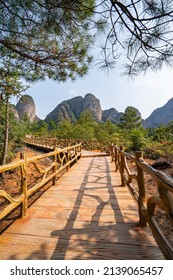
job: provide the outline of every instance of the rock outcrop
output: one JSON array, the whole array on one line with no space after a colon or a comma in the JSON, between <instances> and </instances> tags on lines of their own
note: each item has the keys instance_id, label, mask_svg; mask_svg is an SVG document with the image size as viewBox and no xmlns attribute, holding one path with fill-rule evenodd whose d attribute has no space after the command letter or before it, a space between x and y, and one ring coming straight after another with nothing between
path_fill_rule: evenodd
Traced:
<instances>
[{"instance_id":1,"label":"rock outcrop","mask_svg":"<svg viewBox=\"0 0 173 280\"><path fill-rule=\"evenodd\" d=\"M89 110L92 114L96 122L105 121L109 120L113 123L116 124L120 123L120 120L124 113L118 112L115 108L111 108L107 110L102 111L99 99L97 99L93 94L89 93L84 96L86 97L78 96L73 98L62 102L58 105L57 105L55 109L46 116L45 121L49 123L51 119L55 121L55 123L59 123L66 119L73 123L77 121L81 113L86 110ZM173 121L173 98L171 98L165 105L153 111L151 115L147 119L143 120L140 112L136 108L129 106L126 108L131 108L136 111L141 120L144 127L157 127L162 124L166 125L172 121ZM17 120L23 120L26 116L31 123L40 119L36 115L35 105L34 101L32 97L28 95L23 95L20 99L16 106L11 106L11 109L14 115Z\"/></svg>"},{"instance_id":2,"label":"rock outcrop","mask_svg":"<svg viewBox=\"0 0 173 280\"><path fill-rule=\"evenodd\" d=\"M57 123L61 122L65 119L67 119L73 123L78 120L79 117L81 113L82 112L86 110L90 111L97 122L101 121L102 113L100 102L95 96L89 93L84 98L80 96L72 98L72 99L61 102L55 109L46 116L45 121L49 123L50 119L51 119Z\"/></svg>"},{"instance_id":3,"label":"rock outcrop","mask_svg":"<svg viewBox=\"0 0 173 280\"><path fill-rule=\"evenodd\" d=\"M86 110L90 111L92 114L96 122L97 120L97 122L101 121L102 117L102 111L99 99L97 99L94 95L89 93L90 94L85 95L83 102L83 111Z\"/></svg>"},{"instance_id":4,"label":"rock outcrop","mask_svg":"<svg viewBox=\"0 0 173 280\"><path fill-rule=\"evenodd\" d=\"M63 121L64 119L68 119L69 121L73 123L76 119L74 113L73 115L73 111L72 111L68 102L69 101L64 101L58 105L55 109L46 116L45 121L48 122L52 119L55 123L59 123Z\"/></svg>"},{"instance_id":5,"label":"rock outcrop","mask_svg":"<svg viewBox=\"0 0 173 280\"><path fill-rule=\"evenodd\" d=\"M105 122L108 120L109 120L113 123L115 124L119 123L119 117L118 117L120 113L114 108L109 108L111 109L105 110L102 112L102 121Z\"/></svg>"},{"instance_id":6,"label":"rock outcrop","mask_svg":"<svg viewBox=\"0 0 173 280\"><path fill-rule=\"evenodd\" d=\"M36 115L35 105L34 101L32 97L28 95L23 95L20 99L16 106L16 110L18 114L20 120L23 120L26 116L31 124L32 123L37 120L38 120L38 117Z\"/></svg>"},{"instance_id":7,"label":"rock outcrop","mask_svg":"<svg viewBox=\"0 0 173 280\"><path fill-rule=\"evenodd\" d=\"M11 104L10 107L10 111L12 112L15 119L15 120L19 121L20 117L19 119L19 115L15 107L16 106Z\"/></svg>"},{"instance_id":8,"label":"rock outcrop","mask_svg":"<svg viewBox=\"0 0 173 280\"><path fill-rule=\"evenodd\" d=\"M139 121L142 121L142 117L141 114L138 109L132 106L128 106L125 110L125 114L126 112L126 111L130 110L135 111L136 115L139 119Z\"/></svg>"},{"instance_id":9,"label":"rock outcrop","mask_svg":"<svg viewBox=\"0 0 173 280\"><path fill-rule=\"evenodd\" d=\"M75 97L69 100L68 101L70 108L73 113L76 120L79 118L80 114L83 110L83 97L79 96Z\"/></svg>"}]
</instances>

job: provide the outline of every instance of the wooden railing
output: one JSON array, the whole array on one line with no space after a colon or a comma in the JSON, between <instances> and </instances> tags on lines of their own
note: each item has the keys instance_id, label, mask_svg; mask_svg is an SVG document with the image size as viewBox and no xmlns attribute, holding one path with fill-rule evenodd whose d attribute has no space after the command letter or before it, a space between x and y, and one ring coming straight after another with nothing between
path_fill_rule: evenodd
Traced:
<instances>
[{"instance_id":1,"label":"wooden railing","mask_svg":"<svg viewBox=\"0 0 173 280\"><path fill-rule=\"evenodd\" d=\"M0 198L6 201L4 209L0 213L0 220L1 220L20 205L22 206L21 209L22 217L26 216L28 207L28 199L31 195L35 193L52 180L52 184L55 185L57 176L65 170L68 170L72 164L78 160L81 156L81 143L73 146L62 149L58 149L56 148L52 151L48 153L35 156L31 158L27 158L26 153L22 154L20 160L12 163L0 166L0 173L10 172L14 170L20 169L19 173L21 185L21 192L18 196L14 198L4 190L0 189ZM29 165L33 165L37 171L40 175L41 179L37 181L35 185L28 189L28 182L27 171ZM43 168L40 162L45 159L49 160L49 164L47 168Z\"/></svg>"},{"instance_id":2,"label":"wooden railing","mask_svg":"<svg viewBox=\"0 0 173 280\"><path fill-rule=\"evenodd\" d=\"M170 243L165 236L156 220L156 209L157 207L166 213L166 215L169 219L171 228L173 228L173 179L165 174L164 172L155 169L144 161L142 152L136 152L134 156L125 152L123 147L118 147L115 145L110 145L110 154L112 159L115 163L115 169L120 172L122 186L127 185L138 204L139 218L139 222L141 226L146 226L147 222L152 231L153 235L162 251L166 259L173 259L173 249ZM158 191L158 195L154 194L147 198L146 190L144 174L149 174L155 181L157 185ZM135 164L136 172L132 172L127 161L129 160ZM136 183L137 189L135 186Z\"/></svg>"},{"instance_id":3,"label":"wooden railing","mask_svg":"<svg viewBox=\"0 0 173 280\"><path fill-rule=\"evenodd\" d=\"M41 149L49 150L53 150L55 147L62 148L63 148L75 145L76 143L76 141L72 141L67 139L61 139L49 137L37 137L32 136L30 137L26 137L24 141L25 144L27 144L31 145L36 146Z\"/></svg>"},{"instance_id":4,"label":"wooden railing","mask_svg":"<svg viewBox=\"0 0 173 280\"><path fill-rule=\"evenodd\" d=\"M146 226L148 223L158 244L160 247L166 259L173 259L173 250L171 245L161 230L155 217L157 207L166 212L170 222L171 226L173 226L173 179L164 173L153 168L144 161L142 152L136 152L135 156L127 153L124 151L123 147L118 147L115 145L110 145L110 154L115 164L116 171L120 171L122 186L128 186L136 201L137 201L139 213L139 222L141 226ZM20 205L21 205L22 217L26 216L28 207L28 199L35 193L52 180L52 184L55 185L57 176L64 170L68 170L72 164L78 160L81 156L81 151L82 147L80 143L76 145L62 149L56 148L48 153L35 156L31 158L27 158L26 154L22 154L20 160L12 163L0 166L0 173L8 173L9 171L19 169L20 171L21 193L17 196L13 197L4 190L0 189L0 199L7 201L0 213L0 221ZM144 176L145 173L149 174L157 183L158 191L158 195L152 195L147 198ZM28 188L28 167L31 163L41 176L41 180L37 181L32 187ZM39 162L44 159L49 159L49 164L47 168L43 168ZM135 164L136 172L130 170L128 160L129 160ZM138 185L136 190L134 182ZM49 142L49 148L50 146L50 140Z\"/></svg>"},{"instance_id":5,"label":"wooden railing","mask_svg":"<svg viewBox=\"0 0 173 280\"><path fill-rule=\"evenodd\" d=\"M75 143L80 143L82 144L82 148L88 150L93 150L98 149L104 151L108 151L109 149L109 145L106 143L102 143L96 140L87 141L79 139L62 139L49 137L45 137L29 136L31 137L26 137L24 141L25 143L30 145L37 146L43 149L48 150L51 148L52 150L56 147L61 148L71 146L77 144Z\"/></svg>"}]
</instances>

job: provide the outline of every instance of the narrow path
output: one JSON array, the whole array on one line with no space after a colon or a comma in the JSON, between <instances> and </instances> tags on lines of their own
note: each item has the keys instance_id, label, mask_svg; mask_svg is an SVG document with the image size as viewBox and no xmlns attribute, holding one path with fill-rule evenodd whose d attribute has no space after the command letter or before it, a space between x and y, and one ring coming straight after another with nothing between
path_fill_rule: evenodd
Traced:
<instances>
[{"instance_id":1,"label":"narrow path","mask_svg":"<svg viewBox=\"0 0 173 280\"><path fill-rule=\"evenodd\" d=\"M0 258L5 259L106 259L164 259L148 228L142 228L137 225L138 219L137 206L126 187L121 187L119 174L114 172L114 164L110 162L110 157L87 157L81 159L65 174L57 181L57 185L52 187L47 191L31 206L25 219L18 220L9 227L0 237Z\"/></svg>"}]
</instances>

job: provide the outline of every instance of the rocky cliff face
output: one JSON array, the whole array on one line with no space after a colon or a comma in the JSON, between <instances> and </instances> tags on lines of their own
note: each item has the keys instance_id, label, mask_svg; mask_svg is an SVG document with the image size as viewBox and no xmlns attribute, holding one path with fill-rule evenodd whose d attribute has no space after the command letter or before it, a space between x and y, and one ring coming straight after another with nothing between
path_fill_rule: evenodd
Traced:
<instances>
[{"instance_id":1,"label":"rocky cliff face","mask_svg":"<svg viewBox=\"0 0 173 280\"><path fill-rule=\"evenodd\" d=\"M101 121L102 113L100 102L95 96L91 94L87 94L84 98L80 96L71 99L66 101L64 101L58 105L55 109L46 116L45 121L49 123L50 119L54 120L57 123L59 123L66 119L70 120L72 123L78 120L80 113L84 111L85 110L89 110L92 114L94 118L97 122Z\"/></svg>"},{"instance_id":2,"label":"rocky cliff face","mask_svg":"<svg viewBox=\"0 0 173 280\"><path fill-rule=\"evenodd\" d=\"M35 105L34 101L32 97L28 95L23 95L20 99L15 108L18 114L20 120L22 120L27 116L30 123L32 123L38 119L36 115Z\"/></svg>"},{"instance_id":3,"label":"rocky cliff face","mask_svg":"<svg viewBox=\"0 0 173 280\"><path fill-rule=\"evenodd\" d=\"M83 97L79 96L77 97L75 97L69 100L68 101L69 106L74 115L75 119L77 120L79 118L80 114L83 110Z\"/></svg>"},{"instance_id":4,"label":"rocky cliff face","mask_svg":"<svg viewBox=\"0 0 173 280\"><path fill-rule=\"evenodd\" d=\"M145 122L144 126L147 127L157 127L161 124L163 124L165 125L173 121L173 98L171 98L165 105L153 111L151 115L145 120Z\"/></svg>"},{"instance_id":5,"label":"rocky cliff face","mask_svg":"<svg viewBox=\"0 0 173 280\"><path fill-rule=\"evenodd\" d=\"M15 105L11 105L10 108L11 112L13 113L14 117L18 122L19 119L19 115L15 107Z\"/></svg>"},{"instance_id":6,"label":"rocky cliff face","mask_svg":"<svg viewBox=\"0 0 173 280\"><path fill-rule=\"evenodd\" d=\"M84 97L83 104L83 111L86 110L90 110L88 111L92 112L94 118L97 122L101 121L102 115L102 111L99 99L97 99L94 95L89 93L90 94L88 94Z\"/></svg>"},{"instance_id":7,"label":"rocky cliff face","mask_svg":"<svg viewBox=\"0 0 173 280\"><path fill-rule=\"evenodd\" d=\"M48 124L51 119L56 123L59 123L66 119L73 123L78 120L81 113L85 110L89 110L92 114L96 122L105 121L109 120L113 123L116 124L120 123L120 120L123 115L123 113L122 112L118 112L115 108L111 108L103 111L101 107L99 99L96 98L93 94L89 93L87 94L86 94L84 98L80 96L61 102L55 109L46 116L45 120ZM132 107L128 107L134 109L140 117L141 119L141 115L137 108Z\"/></svg>"},{"instance_id":8,"label":"rocky cliff face","mask_svg":"<svg viewBox=\"0 0 173 280\"><path fill-rule=\"evenodd\" d=\"M89 110L92 114L94 118L97 122L109 120L115 124L119 124L120 120L124 113L118 112L115 108L111 108L107 110L102 111L99 99L98 99L92 94L88 92L84 98L80 96L72 98L72 99L61 102L55 109L46 116L45 121L48 122L52 119L57 123L59 123L66 119L73 123L79 119L80 113L85 110ZM163 106L153 111L151 115L145 120L141 120L144 127L156 127L162 124L167 124L173 121L173 97ZM34 101L32 97L28 95L23 95L17 104L16 107L12 106L11 109L13 112L16 119L23 119L26 115L31 123L40 119L36 115L35 109L35 105ZM131 107L126 108L133 108L138 114L141 119L141 115L137 108Z\"/></svg>"},{"instance_id":9,"label":"rocky cliff face","mask_svg":"<svg viewBox=\"0 0 173 280\"><path fill-rule=\"evenodd\" d=\"M110 120L112 123L117 124L119 122L118 117L119 113L115 108L111 108L107 110L104 110L102 113L102 121L105 122L108 120Z\"/></svg>"},{"instance_id":10,"label":"rocky cliff face","mask_svg":"<svg viewBox=\"0 0 173 280\"><path fill-rule=\"evenodd\" d=\"M58 105L55 109L46 116L45 121L48 122L52 119L55 123L59 123L63 121L64 119L68 119L69 121L74 122L76 120L75 115L74 115L72 110L71 109L69 104L68 101L64 101Z\"/></svg>"}]
</instances>

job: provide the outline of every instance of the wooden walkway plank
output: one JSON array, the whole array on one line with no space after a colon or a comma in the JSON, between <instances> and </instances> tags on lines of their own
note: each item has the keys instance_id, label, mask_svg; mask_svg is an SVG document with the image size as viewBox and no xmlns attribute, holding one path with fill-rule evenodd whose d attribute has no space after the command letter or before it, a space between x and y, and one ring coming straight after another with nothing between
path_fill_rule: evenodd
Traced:
<instances>
[{"instance_id":1,"label":"wooden walkway plank","mask_svg":"<svg viewBox=\"0 0 173 280\"><path fill-rule=\"evenodd\" d=\"M153 238L149 228L142 228L138 226L138 215L137 206L126 187L120 187L120 175L114 171L114 164L110 162L110 157L88 157L80 159L71 169L58 180L56 186L53 186L48 190L30 207L26 218L15 221L0 237L0 258L5 259L107 259L165 259Z\"/></svg>"}]
</instances>

